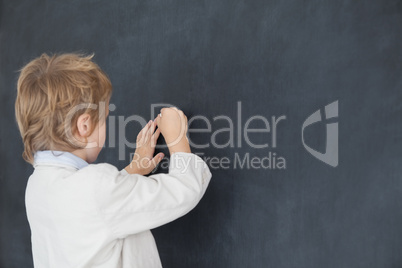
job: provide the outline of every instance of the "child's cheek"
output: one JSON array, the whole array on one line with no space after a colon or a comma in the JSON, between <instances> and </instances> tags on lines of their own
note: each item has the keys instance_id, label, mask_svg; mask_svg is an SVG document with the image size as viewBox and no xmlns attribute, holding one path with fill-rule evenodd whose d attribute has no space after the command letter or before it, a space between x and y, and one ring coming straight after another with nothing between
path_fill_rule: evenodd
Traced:
<instances>
[{"instance_id":1,"label":"child's cheek","mask_svg":"<svg viewBox=\"0 0 402 268\"><path fill-rule=\"evenodd\" d=\"M102 128L100 130L100 147L103 147L104 143L105 145L106 135L106 123L104 123Z\"/></svg>"}]
</instances>

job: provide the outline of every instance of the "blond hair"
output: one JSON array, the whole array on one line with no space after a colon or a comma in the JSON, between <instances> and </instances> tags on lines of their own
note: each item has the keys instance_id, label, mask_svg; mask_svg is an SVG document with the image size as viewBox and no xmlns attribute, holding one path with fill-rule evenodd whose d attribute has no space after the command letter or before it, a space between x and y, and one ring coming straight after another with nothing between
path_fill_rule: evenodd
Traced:
<instances>
[{"instance_id":1,"label":"blond hair","mask_svg":"<svg viewBox=\"0 0 402 268\"><path fill-rule=\"evenodd\" d=\"M72 53L48 55L44 53L21 68L17 84L17 95L15 106L16 118L24 146L23 159L32 164L35 152L43 150L57 150L70 151L83 148L71 139L73 133L77 131L77 120L79 116L85 113L90 115L92 126L91 133L100 120L104 119L104 115L100 114L97 108L100 102L109 102L112 91L112 86L108 77L92 59L94 54L86 56L79 53Z\"/></svg>"}]
</instances>

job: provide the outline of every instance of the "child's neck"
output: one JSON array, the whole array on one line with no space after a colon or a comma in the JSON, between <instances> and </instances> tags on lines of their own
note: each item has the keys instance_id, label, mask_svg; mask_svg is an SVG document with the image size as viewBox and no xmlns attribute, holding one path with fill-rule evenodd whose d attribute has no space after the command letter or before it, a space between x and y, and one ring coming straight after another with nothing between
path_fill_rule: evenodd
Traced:
<instances>
[{"instance_id":1,"label":"child's neck","mask_svg":"<svg viewBox=\"0 0 402 268\"><path fill-rule=\"evenodd\" d=\"M87 155L85 149L80 149L76 150L71 152L71 153L79 157L85 161L89 163Z\"/></svg>"}]
</instances>

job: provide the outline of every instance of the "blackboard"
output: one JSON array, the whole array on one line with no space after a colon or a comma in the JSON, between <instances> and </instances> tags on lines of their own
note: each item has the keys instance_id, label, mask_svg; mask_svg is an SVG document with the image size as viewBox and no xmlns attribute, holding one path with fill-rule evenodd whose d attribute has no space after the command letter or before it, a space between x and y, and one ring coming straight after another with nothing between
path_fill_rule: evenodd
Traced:
<instances>
[{"instance_id":1,"label":"blackboard","mask_svg":"<svg viewBox=\"0 0 402 268\"><path fill-rule=\"evenodd\" d=\"M208 160L213 177L205 196L194 210L178 220L153 230L164 267L402 267L402 48L402 0L380 1L264 1L260 0L176 1L95 1L49 1L15 0L0 2L0 166L0 267L33 267L30 240L30 231L25 212L24 198L26 181L34 169L21 159L22 146L14 116L14 107L18 69L41 53L74 52L95 53L94 59L109 76L114 88L111 102L117 108L109 114L116 122L103 150L97 161L110 163L121 169L126 166L133 149L119 146L119 137L127 136L127 142L134 142L140 127L140 123L123 121L136 114L147 120L151 119L151 104L169 104L181 108L189 119L194 118L189 128L208 131L188 134L194 144L210 145L192 150ZM246 121L254 116L260 117L249 122L248 129L263 129L267 131L244 133ZM226 157L231 163L217 168L216 163ZM230 127L227 118L233 119L233 131L215 132ZM319 158L328 153L326 162L317 158L306 148L311 148ZM269 146L262 148L251 147L250 143ZM275 130L272 123L283 115ZM156 172L168 172L161 165Z\"/></svg>"}]
</instances>

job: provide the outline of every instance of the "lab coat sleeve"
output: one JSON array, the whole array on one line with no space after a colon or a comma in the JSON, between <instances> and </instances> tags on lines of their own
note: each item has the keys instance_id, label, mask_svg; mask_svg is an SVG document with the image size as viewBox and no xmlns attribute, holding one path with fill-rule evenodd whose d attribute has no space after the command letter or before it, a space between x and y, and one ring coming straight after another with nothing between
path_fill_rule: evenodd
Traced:
<instances>
[{"instance_id":1,"label":"lab coat sleeve","mask_svg":"<svg viewBox=\"0 0 402 268\"><path fill-rule=\"evenodd\" d=\"M117 169L113 172L103 171L100 179L94 191L95 195L95 199L98 204L100 215L112 231L114 238L124 238L130 235L154 228L172 221L186 214L196 206L204 194L212 176L207 164L198 156L192 153L176 152L170 158L168 175L163 173L146 176L135 174L129 174L123 170L120 173Z\"/></svg>"}]
</instances>

